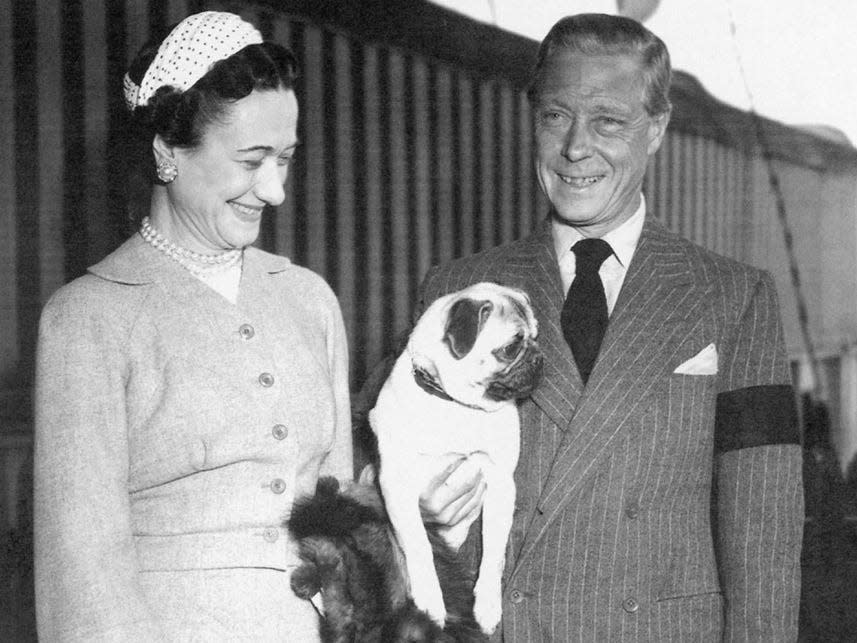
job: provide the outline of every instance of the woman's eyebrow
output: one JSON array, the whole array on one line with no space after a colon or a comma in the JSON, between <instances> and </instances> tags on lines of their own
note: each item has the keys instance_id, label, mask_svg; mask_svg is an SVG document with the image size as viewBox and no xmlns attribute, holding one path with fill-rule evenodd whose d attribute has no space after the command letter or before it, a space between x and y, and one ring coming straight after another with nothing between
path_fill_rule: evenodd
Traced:
<instances>
[{"instance_id":1,"label":"woman's eyebrow","mask_svg":"<svg viewBox=\"0 0 857 643\"><path fill-rule=\"evenodd\" d=\"M277 151L275 147L268 145L255 145L249 147L237 149L237 152L241 153L256 152L261 151L267 153L272 153ZM282 149L285 151L293 150L299 146L300 142L296 141Z\"/></svg>"}]
</instances>

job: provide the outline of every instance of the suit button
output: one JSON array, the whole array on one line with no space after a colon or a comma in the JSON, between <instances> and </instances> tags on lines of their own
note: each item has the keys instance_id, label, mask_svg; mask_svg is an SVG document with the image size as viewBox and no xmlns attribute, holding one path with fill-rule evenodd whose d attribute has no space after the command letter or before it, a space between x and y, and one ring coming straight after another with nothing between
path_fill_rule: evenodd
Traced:
<instances>
[{"instance_id":1,"label":"suit button","mask_svg":"<svg viewBox=\"0 0 857 643\"><path fill-rule=\"evenodd\" d=\"M272 429L272 434L275 439L280 440L285 439L288 435L288 428L281 424L275 424Z\"/></svg>"},{"instance_id":2,"label":"suit button","mask_svg":"<svg viewBox=\"0 0 857 643\"><path fill-rule=\"evenodd\" d=\"M638 611L639 607L638 602L632 597L623 600L623 608L626 612L630 613L634 613Z\"/></svg>"},{"instance_id":3,"label":"suit button","mask_svg":"<svg viewBox=\"0 0 857 643\"><path fill-rule=\"evenodd\" d=\"M520 604L524 600L524 596L523 592L517 589L513 589L510 593L510 599L512 603L516 604Z\"/></svg>"},{"instance_id":4,"label":"suit button","mask_svg":"<svg viewBox=\"0 0 857 643\"><path fill-rule=\"evenodd\" d=\"M639 514L639 506L637 502L632 500L627 503L625 512L627 517L631 519L637 518Z\"/></svg>"},{"instance_id":5,"label":"suit button","mask_svg":"<svg viewBox=\"0 0 857 643\"><path fill-rule=\"evenodd\" d=\"M271 482L270 487L272 492L276 494L282 494L286 488L286 484L284 480L277 478Z\"/></svg>"},{"instance_id":6,"label":"suit button","mask_svg":"<svg viewBox=\"0 0 857 643\"><path fill-rule=\"evenodd\" d=\"M258 380L261 386L268 388L274 385L274 377L271 373L264 372L259 375Z\"/></svg>"},{"instance_id":7,"label":"suit button","mask_svg":"<svg viewBox=\"0 0 857 643\"><path fill-rule=\"evenodd\" d=\"M249 324L242 324L239 328L239 333L242 339L247 340L251 339L255 333L254 328Z\"/></svg>"},{"instance_id":8,"label":"suit button","mask_svg":"<svg viewBox=\"0 0 857 643\"><path fill-rule=\"evenodd\" d=\"M279 531L275 528L266 528L263 533L264 540L270 543L273 543L277 541L279 537Z\"/></svg>"}]
</instances>

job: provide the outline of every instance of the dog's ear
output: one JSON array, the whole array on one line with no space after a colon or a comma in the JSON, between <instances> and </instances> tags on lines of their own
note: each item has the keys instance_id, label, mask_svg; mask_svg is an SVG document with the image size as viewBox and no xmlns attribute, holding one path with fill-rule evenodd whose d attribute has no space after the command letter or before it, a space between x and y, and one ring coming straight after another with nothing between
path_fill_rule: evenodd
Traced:
<instances>
[{"instance_id":1,"label":"dog's ear","mask_svg":"<svg viewBox=\"0 0 857 643\"><path fill-rule=\"evenodd\" d=\"M482 328L492 312L494 306L492 302L487 300L474 300L465 297L457 301L451 306L448 316L445 330L444 339L454 357L460 359L467 355L473 347Z\"/></svg>"}]
</instances>

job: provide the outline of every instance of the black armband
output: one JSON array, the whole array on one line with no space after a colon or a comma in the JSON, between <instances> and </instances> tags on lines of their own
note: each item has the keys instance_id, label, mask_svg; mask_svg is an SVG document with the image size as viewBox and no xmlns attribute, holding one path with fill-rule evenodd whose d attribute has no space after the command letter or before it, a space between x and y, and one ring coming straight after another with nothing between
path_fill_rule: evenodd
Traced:
<instances>
[{"instance_id":1,"label":"black armband","mask_svg":"<svg viewBox=\"0 0 857 643\"><path fill-rule=\"evenodd\" d=\"M800 444L800 433L793 389L792 385L766 385L751 387L725 392L718 395L716 404L715 427L715 453L720 454L734 450L769 445L792 444Z\"/></svg>"}]
</instances>

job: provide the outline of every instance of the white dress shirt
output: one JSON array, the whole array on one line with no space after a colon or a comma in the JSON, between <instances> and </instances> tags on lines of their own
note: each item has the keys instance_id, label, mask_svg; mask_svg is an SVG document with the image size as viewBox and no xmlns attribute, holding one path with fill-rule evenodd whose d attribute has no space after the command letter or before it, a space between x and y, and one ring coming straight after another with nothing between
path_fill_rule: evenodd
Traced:
<instances>
[{"instance_id":1,"label":"white dress shirt","mask_svg":"<svg viewBox=\"0 0 857 643\"><path fill-rule=\"evenodd\" d=\"M608 315L612 313L629 266L642 232L645 216L645 199L641 193L640 206L632 216L618 227L610 231L601 238L611 246L613 252L601 265L599 272L604 287L608 310ZM554 220L552 224L552 233L564 292L567 292L575 276L576 256L571 250L572 246L584 237L577 229Z\"/></svg>"}]
</instances>

